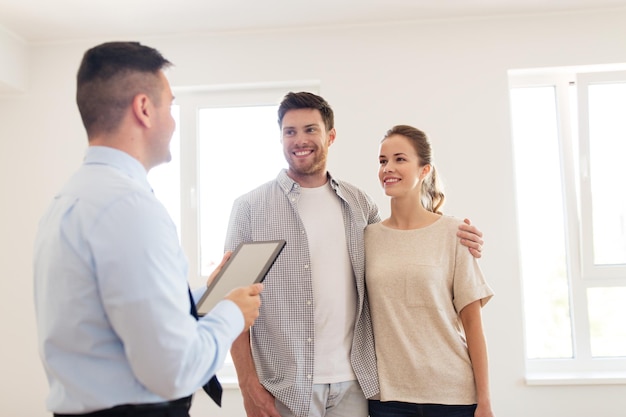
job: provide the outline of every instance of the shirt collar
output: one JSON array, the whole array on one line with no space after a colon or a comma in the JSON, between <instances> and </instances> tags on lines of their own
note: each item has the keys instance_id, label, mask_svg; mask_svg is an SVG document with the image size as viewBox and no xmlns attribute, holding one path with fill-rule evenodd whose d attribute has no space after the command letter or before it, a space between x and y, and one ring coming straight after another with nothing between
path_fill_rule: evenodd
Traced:
<instances>
[{"instance_id":1,"label":"shirt collar","mask_svg":"<svg viewBox=\"0 0 626 417\"><path fill-rule=\"evenodd\" d=\"M119 170L140 183L149 190L152 189L147 179L147 172L141 163L127 153L111 147L103 146L89 146L86 151L84 159L84 165L96 164L107 165Z\"/></svg>"},{"instance_id":2,"label":"shirt collar","mask_svg":"<svg viewBox=\"0 0 626 417\"><path fill-rule=\"evenodd\" d=\"M287 175L287 169L282 169L277 178L278 183L285 193L289 193L295 189L300 187L300 185ZM330 183L332 189L336 192L339 184L337 180L336 181L328 171L327 173L327 177Z\"/></svg>"}]
</instances>

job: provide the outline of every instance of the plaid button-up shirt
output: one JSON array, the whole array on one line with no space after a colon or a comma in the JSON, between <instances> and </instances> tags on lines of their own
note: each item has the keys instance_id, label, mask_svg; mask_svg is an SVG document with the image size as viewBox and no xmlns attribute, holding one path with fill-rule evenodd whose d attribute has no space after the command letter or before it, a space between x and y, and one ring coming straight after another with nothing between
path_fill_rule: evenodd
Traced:
<instances>
[{"instance_id":1,"label":"plaid button-up shirt","mask_svg":"<svg viewBox=\"0 0 626 417\"><path fill-rule=\"evenodd\" d=\"M265 388L300 417L308 416L313 384L315 337L313 287L309 249L306 232L297 210L297 202L300 195L300 186L282 170L276 179L265 184L238 198L234 203L229 224L225 250L234 250L240 242L248 241L286 239L287 245L265 278L260 315L250 330L252 353L259 379ZM357 289L357 311L351 353L351 364L366 398L379 393L374 344L368 300L366 296L364 276L364 242L363 233L366 225L380 221L378 210L371 198L353 185L333 179L329 174L329 182L341 201L347 244Z\"/></svg>"}]
</instances>

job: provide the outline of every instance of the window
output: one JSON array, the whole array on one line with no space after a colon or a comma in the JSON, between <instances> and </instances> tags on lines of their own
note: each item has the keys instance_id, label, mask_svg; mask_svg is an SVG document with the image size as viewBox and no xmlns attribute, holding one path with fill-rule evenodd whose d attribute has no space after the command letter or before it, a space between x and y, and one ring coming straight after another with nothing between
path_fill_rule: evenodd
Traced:
<instances>
[{"instance_id":1,"label":"window","mask_svg":"<svg viewBox=\"0 0 626 417\"><path fill-rule=\"evenodd\" d=\"M208 277L222 258L227 228L233 202L236 197L276 177L286 163L282 150L280 130L277 123L277 106L288 91L310 91L318 94L316 83L307 82L294 84L270 86L236 86L187 90L173 88L177 104L171 109L178 126L171 142L172 161L151 170L148 178L157 197L163 202L177 225L182 245L189 260L189 281L192 288L200 287L206 284ZM237 381L232 360L229 356L219 375L226 383Z\"/></svg>"},{"instance_id":2,"label":"window","mask_svg":"<svg viewBox=\"0 0 626 417\"><path fill-rule=\"evenodd\" d=\"M172 159L169 163L160 165L149 171L148 180L152 187L156 197L163 203L174 222L177 228L180 237L181 213L180 166L180 132L177 128L172 137L170 148ZM180 116L180 107L177 105L172 105L172 115L176 121L176 125L179 126Z\"/></svg>"},{"instance_id":3,"label":"window","mask_svg":"<svg viewBox=\"0 0 626 417\"><path fill-rule=\"evenodd\" d=\"M622 160L626 150L626 72L599 72L596 68L565 68L542 71L512 71L510 75L512 128L523 297L527 375L530 383L542 383L551 379L566 383L588 382L626 382L626 328L622 319L626 314L626 166Z\"/></svg>"},{"instance_id":4,"label":"window","mask_svg":"<svg viewBox=\"0 0 626 417\"><path fill-rule=\"evenodd\" d=\"M269 105L198 109L198 190L199 244L200 276L209 276L222 259L228 223L233 201L240 195L276 177L280 169L286 166L280 141L280 133L277 122L277 104Z\"/></svg>"}]
</instances>

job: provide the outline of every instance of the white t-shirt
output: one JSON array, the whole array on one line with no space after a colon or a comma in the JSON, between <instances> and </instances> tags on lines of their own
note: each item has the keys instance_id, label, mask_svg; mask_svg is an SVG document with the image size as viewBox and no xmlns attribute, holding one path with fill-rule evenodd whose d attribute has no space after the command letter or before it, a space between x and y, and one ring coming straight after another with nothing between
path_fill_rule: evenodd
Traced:
<instances>
[{"instance_id":1,"label":"white t-shirt","mask_svg":"<svg viewBox=\"0 0 626 417\"><path fill-rule=\"evenodd\" d=\"M355 281L348 252L341 202L328 183L321 187L315 188L302 188L298 202L298 211L306 230L310 252L315 308L315 360L314 383L335 383L357 379L350 363L350 354L356 316L357 295Z\"/></svg>"}]
</instances>

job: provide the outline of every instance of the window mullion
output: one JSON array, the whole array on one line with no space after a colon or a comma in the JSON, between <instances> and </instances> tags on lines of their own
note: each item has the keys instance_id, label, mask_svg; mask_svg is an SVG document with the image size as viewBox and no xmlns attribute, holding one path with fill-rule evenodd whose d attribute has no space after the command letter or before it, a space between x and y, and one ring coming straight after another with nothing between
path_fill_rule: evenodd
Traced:
<instances>
[{"instance_id":1,"label":"window mullion","mask_svg":"<svg viewBox=\"0 0 626 417\"><path fill-rule=\"evenodd\" d=\"M559 124L559 140L561 156L561 176L563 183L563 193L565 228L567 262L570 299L570 316L571 314L573 352L576 359L585 361L590 358L589 331L588 315L586 309L586 290L581 279L580 268L581 263L580 254L580 220L578 210L578 188L576 183L575 142L575 133L572 128L572 120L576 118L571 110L571 91L570 86L573 76L566 73L558 77L556 84L556 94Z\"/></svg>"},{"instance_id":2,"label":"window mullion","mask_svg":"<svg viewBox=\"0 0 626 417\"><path fill-rule=\"evenodd\" d=\"M189 261L189 279L191 287L196 287L202 285L200 278L198 253L199 245L198 238L199 223L197 209L197 156L197 107L193 96L189 95L177 98L180 103L180 123L181 157L181 227L182 245Z\"/></svg>"},{"instance_id":3,"label":"window mullion","mask_svg":"<svg viewBox=\"0 0 626 417\"><path fill-rule=\"evenodd\" d=\"M593 209L594 198L592 187L591 156L591 136L589 91L591 87L605 84L622 83L626 82L626 72L581 73L577 74L578 96L580 147L580 185L581 195L580 199L581 209L581 255L583 279L616 278L626 279L626 269L624 264L609 265L601 262L597 265L594 253L594 227L599 226L594 224Z\"/></svg>"},{"instance_id":4,"label":"window mullion","mask_svg":"<svg viewBox=\"0 0 626 417\"><path fill-rule=\"evenodd\" d=\"M581 233L581 274L583 279L588 277L593 264L593 243L592 222L591 213L592 209L591 186L591 179L589 169L589 117L588 94L588 84L578 74L577 79L577 97L578 101L577 106L579 115L578 122L579 137L580 197L581 217L580 221Z\"/></svg>"}]
</instances>

